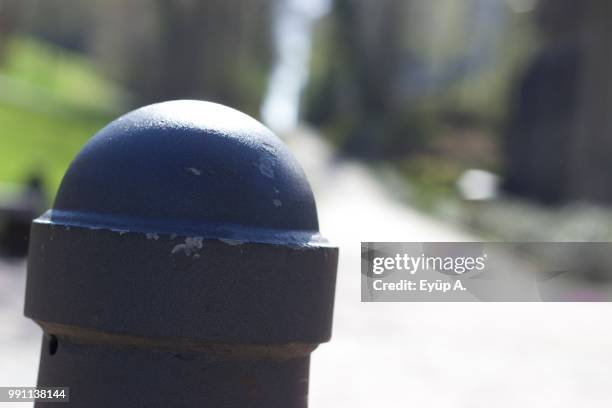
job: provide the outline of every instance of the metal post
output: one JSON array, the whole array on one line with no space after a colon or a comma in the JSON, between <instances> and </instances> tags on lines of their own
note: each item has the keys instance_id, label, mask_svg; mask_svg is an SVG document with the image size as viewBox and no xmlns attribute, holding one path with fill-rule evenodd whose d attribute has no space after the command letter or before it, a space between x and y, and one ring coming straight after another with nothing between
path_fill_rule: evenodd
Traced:
<instances>
[{"instance_id":1,"label":"metal post","mask_svg":"<svg viewBox=\"0 0 612 408\"><path fill-rule=\"evenodd\" d=\"M315 346L330 339L337 258L337 250L319 235L315 202L303 172L282 142L260 123L242 113L220 105L196 101L174 101L144 107L115 120L90 140L67 171L52 209L33 222L29 258L25 314L37 322L44 331L38 386L70 386L70 407L307 407L309 356Z\"/></svg>"}]
</instances>

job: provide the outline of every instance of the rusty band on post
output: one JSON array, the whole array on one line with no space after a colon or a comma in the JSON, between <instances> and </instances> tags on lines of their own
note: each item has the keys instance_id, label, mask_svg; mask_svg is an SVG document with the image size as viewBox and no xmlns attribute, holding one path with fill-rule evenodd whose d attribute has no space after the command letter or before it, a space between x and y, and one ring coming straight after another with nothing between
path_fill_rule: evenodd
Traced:
<instances>
[{"instance_id":1,"label":"rusty band on post","mask_svg":"<svg viewBox=\"0 0 612 408\"><path fill-rule=\"evenodd\" d=\"M219 105L193 101L177 101L144 107L115 121L96 135L76 158L64 178L53 209L32 223L25 314L39 323L45 333L38 382L40 386L70 386L72 406L145 406L306 407L309 354L317 345L330 339L337 258L337 250L319 235L314 199L302 171L282 143L262 125L245 115Z\"/></svg>"}]
</instances>

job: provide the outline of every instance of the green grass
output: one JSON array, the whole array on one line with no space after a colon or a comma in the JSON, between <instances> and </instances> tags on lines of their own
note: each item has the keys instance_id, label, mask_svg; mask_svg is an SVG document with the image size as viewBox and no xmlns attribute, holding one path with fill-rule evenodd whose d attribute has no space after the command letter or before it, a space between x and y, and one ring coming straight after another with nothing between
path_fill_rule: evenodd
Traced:
<instances>
[{"instance_id":1,"label":"green grass","mask_svg":"<svg viewBox=\"0 0 612 408\"><path fill-rule=\"evenodd\" d=\"M451 200L455 200L459 198L456 187L456 182L464 170L466 170L463 166L456 162L447 158L426 155L422 155L409 158L395 165L410 191L410 202L418 208L427 211L433 210L436 204L442 201Z\"/></svg>"},{"instance_id":2,"label":"green grass","mask_svg":"<svg viewBox=\"0 0 612 408\"><path fill-rule=\"evenodd\" d=\"M17 37L11 40L0 71L0 182L19 183L25 181L34 171L42 174L50 196L54 195L70 162L88 139L125 108L126 101L125 96L117 85L99 73L94 64L85 57L33 39Z\"/></svg>"},{"instance_id":3,"label":"green grass","mask_svg":"<svg viewBox=\"0 0 612 408\"><path fill-rule=\"evenodd\" d=\"M118 105L126 104L128 97L116 83L104 77L89 58L31 38L18 36L10 40L0 71L1 79L0 100L18 101L32 105L49 105L51 101L56 109L107 112Z\"/></svg>"},{"instance_id":4,"label":"green grass","mask_svg":"<svg viewBox=\"0 0 612 408\"><path fill-rule=\"evenodd\" d=\"M54 195L64 173L70 162L86 141L108 121L97 117L60 116L48 113L33 111L19 107L14 107L0 104L0 182L23 182L32 172L37 171L44 175L45 184L50 194Z\"/></svg>"}]
</instances>

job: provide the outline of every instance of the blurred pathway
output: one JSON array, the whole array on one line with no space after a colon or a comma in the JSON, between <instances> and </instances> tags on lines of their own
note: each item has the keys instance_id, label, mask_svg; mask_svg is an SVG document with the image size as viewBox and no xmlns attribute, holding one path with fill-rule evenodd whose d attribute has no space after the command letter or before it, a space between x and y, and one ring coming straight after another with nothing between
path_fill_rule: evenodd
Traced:
<instances>
[{"instance_id":1,"label":"blurred pathway","mask_svg":"<svg viewBox=\"0 0 612 408\"><path fill-rule=\"evenodd\" d=\"M465 233L431 219L394 201L365 168L357 164L333 162L329 148L316 137L302 131L300 135L289 138L288 142L307 172L315 191L323 235L340 246L340 261L332 341L319 347L313 354L311 373L311 407L390 408L409 407L482 408L551 407L612 407L612 341L612 304L494 303L360 303L360 241L462 241L474 239Z\"/></svg>"},{"instance_id":2,"label":"blurred pathway","mask_svg":"<svg viewBox=\"0 0 612 408\"><path fill-rule=\"evenodd\" d=\"M316 194L323 234L341 247L333 339L313 353L311 375L311 406L316 408L401 407L495 408L516 407L609 407L612 402L610 382L612 375L612 326L609 322L612 308L611 304L566 304L488 303L458 304L360 303L360 241L447 241L472 239L468 234L429 218L393 200L366 168L358 164L334 161L330 149L319 139L302 131L300 135L288 138L288 142L307 172ZM40 330L22 316L25 279L25 263L12 264L0 261L0 385L34 385L38 361ZM29 404L13 404L23 408Z\"/></svg>"}]
</instances>

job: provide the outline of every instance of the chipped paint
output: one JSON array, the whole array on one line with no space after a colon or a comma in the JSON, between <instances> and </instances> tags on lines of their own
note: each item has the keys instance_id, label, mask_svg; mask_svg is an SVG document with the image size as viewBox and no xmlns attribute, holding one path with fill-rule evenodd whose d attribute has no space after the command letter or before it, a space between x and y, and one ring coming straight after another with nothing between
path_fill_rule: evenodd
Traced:
<instances>
[{"instance_id":1,"label":"chipped paint","mask_svg":"<svg viewBox=\"0 0 612 408\"><path fill-rule=\"evenodd\" d=\"M235 239L219 238L219 242L220 241L232 246L241 245L246 243L249 241Z\"/></svg>"},{"instance_id":2,"label":"chipped paint","mask_svg":"<svg viewBox=\"0 0 612 408\"><path fill-rule=\"evenodd\" d=\"M194 255L194 257L199 258L197 252L203 248L203 237L187 237L184 243L176 245L172 250L171 253L174 254L181 252L188 256Z\"/></svg>"},{"instance_id":3,"label":"chipped paint","mask_svg":"<svg viewBox=\"0 0 612 408\"><path fill-rule=\"evenodd\" d=\"M156 233L146 233L146 238L149 240L157 240L159 239L159 235Z\"/></svg>"},{"instance_id":4,"label":"chipped paint","mask_svg":"<svg viewBox=\"0 0 612 408\"><path fill-rule=\"evenodd\" d=\"M202 170L194 167L188 167L184 169L191 174L196 176L200 176L202 174Z\"/></svg>"},{"instance_id":5,"label":"chipped paint","mask_svg":"<svg viewBox=\"0 0 612 408\"><path fill-rule=\"evenodd\" d=\"M261 146L263 149L264 150L269 153L275 155L277 154L277 149L273 146L270 144L266 142L263 142Z\"/></svg>"},{"instance_id":6,"label":"chipped paint","mask_svg":"<svg viewBox=\"0 0 612 408\"><path fill-rule=\"evenodd\" d=\"M282 204L281 200L277 199L276 199L272 200L272 201L274 205L274 206L278 207L282 206Z\"/></svg>"},{"instance_id":7,"label":"chipped paint","mask_svg":"<svg viewBox=\"0 0 612 408\"><path fill-rule=\"evenodd\" d=\"M265 176L270 178L274 178L273 160L272 159L268 157L263 156L259 158L259 162L254 164L259 170L261 174Z\"/></svg>"}]
</instances>

